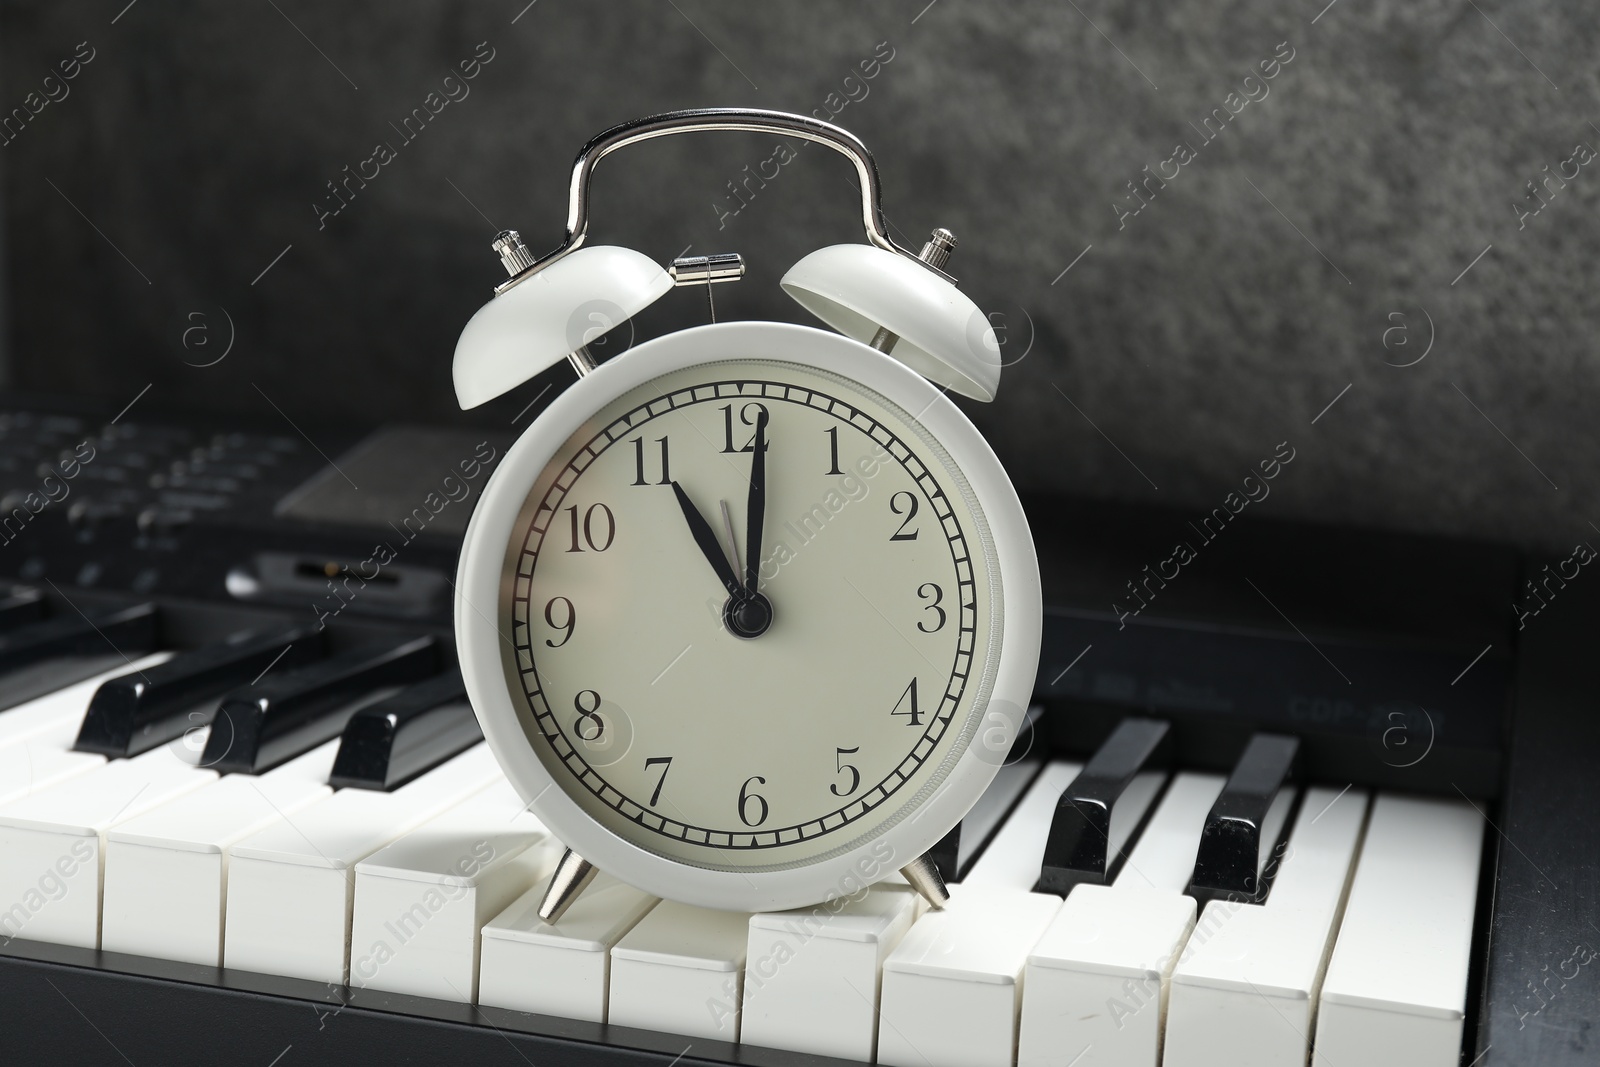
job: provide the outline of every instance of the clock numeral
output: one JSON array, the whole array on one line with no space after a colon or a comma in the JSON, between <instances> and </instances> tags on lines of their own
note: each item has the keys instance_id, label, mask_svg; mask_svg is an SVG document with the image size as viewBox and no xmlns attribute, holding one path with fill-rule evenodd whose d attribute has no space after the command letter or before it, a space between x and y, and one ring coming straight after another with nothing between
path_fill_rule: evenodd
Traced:
<instances>
[{"instance_id":1,"label":"clock numeral","mask_svg":"<svg viewBox=\"0 0 1600 1067\"><path fill-rule=\"evenodd\" d=\"M668 439L664 437L658 439L661 477L653 483L647 481L644 441L643 437L630 439L635 448L636 478L631 484L635 486L643 486L651 484L662 485L671 485L668 462Z\"/></svg>"},{"instance_id":2,"label":"clock numeral","mask_svg":"<svg viewBox=\"0 0 1600 1067\"><path fill-rule=\"evenodd\" d=\"M570 638L575 627L576 615L574 606L568 598L557 595L548 602L544 610L545 622L554 629L564 631L559 641L547 638L545 642L549 648L561 648ZM557 603L565 606L563 621L557 621L555 616Z\"/></svg>"},{"instance_id":3,"label":"clock numeral","mask_svg":"<svg viewBox=\"0 0 1600 1067\"><path fill-rule=\"evenodd\" d=\"M766 784L766 778L758 776L753 776L745 781L740 791L738 805L739 818L747 826L755 827L765 823L769 813L768 804L764 797L748 791L752 783ZM752 801L759 806L759 814L751 818L748 811Z\"/></svg>"},{"instance_id":4,"label":"clock numeral","mask_svg":"<svg viewBox=\"0 0 1600 1067\"><path fill-rule=\"evenodd\" d=\"M844 473L839 466L838 427L830 427L824 431L830 438L830 467L825 473L829 475L840 475Z\"/></svg>"},{"instance_id":5,"label":"clock numeral","mask_svg":"<svg viewBox=\"0 0 1600 1067\"><path fill-rule=\"evenodd\" d=\"M573 729L581 741L592 742L599 740L605 732L605 723L599 713L602 701L600 696L595 690L584 690L577 694L574 701L575 707L580 715ZM590 698L588 702L591 706L585 708L585 697ZM593 732L585 733L586 728Z\"/></svg>"},{"instance_id":6,"label":"clock numeral","mask_svg":"<svg viewBox=\"0 0 1600 1067\"><path fill-rule=\"evenodd\" d=\"M907 726L921 726L917 680L914 676L890 714L908 716ZM900 709L909 702L908 710Z\"/></svg>"},{"instance_id":7,"label":"clock numeral","mask_svg":"<svg viewBox=\"0 0 1600 1067\"><path fill-rule=\"evenodd\" d=\"M654 757L645 759L645 765L647 772L651 767L661 766L660 776L651 795L649 803L653 807L658 803L663 786L671 765L673 757Z\"/></svg>"},{"instance_id":8,"label":"clock numeral","mask_svg":"<svg viewBox=\"0 0 1600 1067\"><path fill-rule=\"evenodd\" d=\"M580 544L580 525L577 506L570 506L563 510L569 513L571 524L571 545L566 551L572 553L584 551L583 545L587 545L588 551L605 552L613 543L616 531L615 518L608 506L602 503L597 503L590 506L585 512L582 519L582 536ZM604 533L603 541L597 544L596 531ZM603 518L603 522L597 522L596 517L597 510Z\"/></svg>"},{"instance_id":9,"label":"clock numeral","mask_svg":"<svg viewBox=\"0 0 1600 1067\"><path fill-rule=\"evenodd\" d=\"M918 512L919 504L917 496L909 491L899 491L892 495L889 501L891 512L896 515L904 514L905 518L897 531L890 537L890 541L904 541L917 539L918 531L914 529L907 533L906 528ZM903 510L898 504L902 497L906 502Z\"/></svg>"},{"instance_id":10,"label":"clock numeral","mask_svg":"<svg viewBox=\"0 0 1600 1067\"><path fill-rule=\"evenodd\" d=\"M733 405L723 405L721 409L724 415L725 429L725 446L721 451L726 454L739 452L748 453L754 451L755 432L752 428L749 440L741 447L736 448L734 444L735 425ZM768 412L766 406L759 403L752 402L744 404L739 413L739 420L745 427L754 427L761 414Z\"/></svg>"},{"instance_id":11,"label":"clock numeral","mask_svg":"<svg viewBox=\"0 0 1600 1067\"><path fill-rule=\"evenodd\" d=\"M932 602L924 607L924 612L931 611L937 613L937 621L930 627L925 625L926 619L917 622L917 629L924 633L935 633L943 628L947 620L946 610L941 607L943 594L940 586L929 581L920 586L917 591L918 598L926 600L931 598Z\"/></svg>"},{"instance_id":12,"label":"clock numeral","mask_svg":"<svg viewBox=\"0 0 1600 1067\"><path fill-rule=\"evenodd\" d=\"M842 763L842 756L848 754L854 754L859 752L859 746L851 748L836 748L836 771L841 774L848 771L850 775L850 784L842 790L837 782L830 785L830 792L839 797L845 797L854 793L860 787L860 772L854 765Z\"/></svg>"}]
</instances>

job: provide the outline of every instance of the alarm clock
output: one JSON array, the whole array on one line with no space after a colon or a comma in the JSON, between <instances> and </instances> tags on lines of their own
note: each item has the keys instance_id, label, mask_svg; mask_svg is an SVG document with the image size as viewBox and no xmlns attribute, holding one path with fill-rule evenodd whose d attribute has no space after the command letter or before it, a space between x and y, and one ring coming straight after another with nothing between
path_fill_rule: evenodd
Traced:
<instances>
[{"instance_id":1,"label":"alarm clock","mask_svg":"<svg viewBox=\"0 0 1600 1067\"><path fill-rule=\"evenodd\" d=\"M1042 614L1037 562L1025 516L1003 466L945 390L988 402L999 384L999 349L987 319L944 270L955 237L941 229L915 254L887 235L874 160L847 130L804 116L744 109L707 109L656 115L607 130L582 148L573 171L565 242L537 260L513 230L493 241L510 275L464 328L454 354L453 381L462 408L483 404L566 358L579 375L528 427L487 482L464 539L456 585L455 622L461 671L487 743L531 810L566 847L539 910L554 923L598 870L659 897L725 910L777 911L845 897L898 871L936 907L947 892L927 851L953 830L993 779L1021 728L1037 670ZM608 153L645 139L703 131L765 132L827 145L855 164L866 240L812 251L783 276L782 289L831 329L776 322L714 322L653 338L600 363L587 344L681 285L714 285L744 274L739 254L681 258L668 269L626 247L585 245L592 169Z\"/></svg>"}]
</instances>

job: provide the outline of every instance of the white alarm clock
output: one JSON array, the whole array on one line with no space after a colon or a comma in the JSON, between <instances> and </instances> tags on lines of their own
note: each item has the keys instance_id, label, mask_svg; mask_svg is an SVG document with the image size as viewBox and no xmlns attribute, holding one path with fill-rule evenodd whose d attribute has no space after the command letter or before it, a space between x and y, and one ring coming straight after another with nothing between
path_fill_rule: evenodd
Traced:
<instances>
[{"instance_id":1,"label":"white alarm clock","mask_svg":"<svg viewBox=\"0 0 1600 1067\"><path fill-rule=\"evenodd\" d=\"M938 386L990 401L1000 378L999 347L985 317L941 269L955 239L939 229L919 257L886 235L874 160L853 134L807 117L766 111L719 109L670 113L616 127L587 144L575 165L565 243L536 261L512 230L494 241L511 276L464 328L454 356L454 386L464 409L498 396L566 357L580 374L509 450L485 488L467 531L458 572L455 621L461 668L487 743L530 808L567 847L540 912L554 922L598 869L659 897L721 909L777 911L846 896L898 870L937 906L945 887L924 853L956 826L995 776L1021 726L1038 665L1042 605L1033 541L1012 484L984 439ZM737 278L744 268L737 254L678 260L669 271L632 249L585 245L591 170L609 151L648 138L709 129L773 133L827 144L855 163L868 244L833 245L805 256L781 281L786 292L838 332L778 322L716 322L651 339L597 366L585 344L681 285Z\"/></svg>"}]
</instances>

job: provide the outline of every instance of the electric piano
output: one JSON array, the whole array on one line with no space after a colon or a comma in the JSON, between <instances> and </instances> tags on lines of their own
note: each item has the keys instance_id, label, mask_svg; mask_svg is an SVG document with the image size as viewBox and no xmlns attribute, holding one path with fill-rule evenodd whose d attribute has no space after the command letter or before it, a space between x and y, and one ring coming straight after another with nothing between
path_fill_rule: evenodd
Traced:
<instances>
[{"instance_id":1,"label":"electric piano","mask_svg":"<svg viewBox=\"0 0 1600 1067\"><path fill-rule=\"evenodd\" d=\"M939 913L892 881L811 910L746 916L664 903L604 878L554 927L537 920L537 900L560 852L487 756L455 671L449 611L454 550L480 480L434 494L459 455L490 466L506 440L462 431L398 427L311 443L288 429L246 433L35 408L0 412L0 1063L691 1064L1061 1067L1071 1064L1563 1065L1596 1062L1600 1006L1600 728L1594 646L1600 591L1575 578L1521 620L1511 606L1542 563L1493 545L1241 518L1173 579L1149 580L1189 517L1098 501L1028 500L1049 605L1035 708L994 786L934 855L954 894Z\"/></svg>"}]
</instances>

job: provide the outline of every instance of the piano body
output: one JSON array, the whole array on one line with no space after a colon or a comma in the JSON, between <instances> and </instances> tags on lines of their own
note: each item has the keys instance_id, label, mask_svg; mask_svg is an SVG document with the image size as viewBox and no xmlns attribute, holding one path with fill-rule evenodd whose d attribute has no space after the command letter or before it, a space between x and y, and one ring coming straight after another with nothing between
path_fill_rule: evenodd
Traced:
<instances>
[{"instance_id":1,"label":"piano body","mask_svg":"<svg viewBox=\"0 0 1600 1067\"><path fill-rule=\"evenodd\" d=\"M397 525L432 488L435 466L478 445L455 431L390 431L326 443L335 469L305 439L22 409L0 413L0 467L16 487L83 440L94 445L65 498L34 513L13 493L0 511L0 911L0 1063L342 1063L888 1065L900 1067L1064 1067L1077 1064L1560 1065L1595 1062L1600 982L1600 780L1593 621L1600 593L1580 579L1563 584L1520 629L1511 605L1539 565L1493 546L1243 519L1209 538L1183 516L1060 498L1028 501L1050 607L1032 724L982 801L936 854L955 896L936 914L893 880L798 913L747 915L684 908L602 879L555 928L533 913L559 852L488 758L452 670L449 579L470 499ZM1202 548L1176 579L1151 571L1177 538ZM367 567L377 541L394 549L383 567Z\"/></svg>"}]
</instances>

